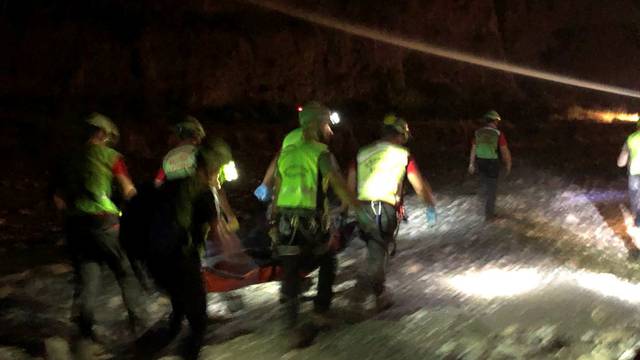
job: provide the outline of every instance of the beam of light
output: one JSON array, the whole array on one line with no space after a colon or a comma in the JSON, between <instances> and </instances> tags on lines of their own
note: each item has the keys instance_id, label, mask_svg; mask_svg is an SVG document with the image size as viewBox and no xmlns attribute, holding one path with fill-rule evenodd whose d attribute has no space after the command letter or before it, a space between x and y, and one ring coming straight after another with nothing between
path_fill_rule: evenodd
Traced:
<instances>
[{"instance_id":1,"label":"beam of light","mask_svg":"<svg viewBox=\"0 0 640 360\"><path fill-rule=\"evenodd\" d=\"M567 112L567 117L572 120L591 120L603 123L611 123L615 121L628 122L637 122L640 118L640 114L636 113L628 113L624 110L600 110L586 109L579 106L572 106Z\"/></svg>"},{"instance_id":2,"label":"beam of light","mask_svg":"<svg viewBox=\"0 0 640 360\"><path fill-rule=\"evenodd\" d=\"M253 5L318 25L376 41L444 58L520 75L582 88L637 98L640 98L640 92L620 87L603 84L579 79L511 64L506 62L489 59L466 53L452 50L378 30L350 23L331 17L322 15L268 0L239 0Z\"/></svg>"},{"instance_id":3,"label":"beam of light","mask_svg":"<svg viewBox=\"0 0 640 360\"><path fill-rule=\"evenodd\" d=\"M487 299L502 297L510 297L529 292L543 285L546 282L544 274L534 268L516 269L502 269L492 268L479 271L470 271L463 274L454 276L447 280L448 285L465 294Z\"/></svg>"},{"instance_id":4,"label":"beam of light","mask_svg":"<svg viewBox=\"0 0 640 360\"><path fill-rule=\"evenodd\" d=\"M640 285L623 280L612 274L603 273L579 272L574 274L574 278L576 282L580 287L597 293L605 297L610 297L631 303L640 303Z\"/></svg>"},{"instance_id":5,"label":"beam of light","mask_svg":"<svg viewBox=\"0 0 640 360\"><path fill-rule=\"evenodd\" d=\"M597 273L586 271L576 271L566 268L548 270L535 268L519 268L515 267L495 268L490 268L470 271L444 279L444 283L451 288L462 294L484 299L508 298L541 290L552 283L573 286L590 291L604 297L608 297L635 304L640 304L640 284L627 281L609 273Z\"/></svg>"}]
</instances>

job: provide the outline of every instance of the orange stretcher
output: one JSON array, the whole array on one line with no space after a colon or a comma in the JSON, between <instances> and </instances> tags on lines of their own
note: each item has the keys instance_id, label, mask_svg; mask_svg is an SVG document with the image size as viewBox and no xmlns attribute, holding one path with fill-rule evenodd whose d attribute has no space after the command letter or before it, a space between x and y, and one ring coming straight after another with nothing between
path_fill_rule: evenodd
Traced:
<instances>
[{"instance_id":1,"label":"orange stretcher","mask_svg":"<svg viewBox=\"0 0 640 360\"><path fill-rule=\"evenodd\" d=\"M251 285L280 280L283 273L282 269L279 265L251 266L240 266L226 262L221 262L212 267L203 267L202 272L205 288L207 292L225 292L234 290Z\"/></svg>"}]
</instances>

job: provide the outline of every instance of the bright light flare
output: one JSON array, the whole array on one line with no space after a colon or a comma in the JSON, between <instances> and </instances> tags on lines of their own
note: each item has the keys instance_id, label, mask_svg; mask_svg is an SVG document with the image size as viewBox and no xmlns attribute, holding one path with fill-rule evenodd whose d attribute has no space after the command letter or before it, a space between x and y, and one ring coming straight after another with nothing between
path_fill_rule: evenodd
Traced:
<instances>
[{"instance_id":1,"label":"bright light flare","mask_svg":"<svg viewBox=\"0 0 640 360\"><path fill-rule=\"evenodd\" d=\"M609 273L600 273L580 272L575 274L574 273L575 280L580 287L597 293L603 296L616 298L620 300L632 303L636 303L640 302L640 285L629 282Z\"/></svg>"},{"instance_id":2,"label":"bright light flare","mask_svg":"<svg viewBox=\"0 0 640 360\"><path fill-rule=\"evenodd\" d=\"M224 175L225 181L234 181L238 179L239 177L237 169L234 161L230 161L230 162L224 165L223 168Z\"/></svg>"},{"instance_id":3,"label":"bright light flare","mask_svg":"<svg viewBox=\"0 0 640 360\"><path fill-rule=\"evenodd\" d=\"M624 109L615 110L602 110L586 109L579 106L573 106L568 111L567 118L574 120L590 120L605 123L611 123L615 121L628 122L637 122L640 118L640 114L636 113L627 113Z\"/></svg>"},{"instance_id":4,"label":"bright light flare","mask_svg":"<svg viewBox=\"0 0 640 360\"><path fill-rule=\"evenodd\" d=\"M333 125L335 125L339 124L341 120L339 114L336 112L332 112L330 116L330 120Z\"/></svg>"},{"instance_id":5,"label":"bright light flare","mask_svg":"<svg viewBox=\"0 0 640 360\"><path fill-rule=\"evenodd\" d=\"M576 271L566 268L547 270L535 268L513 268L492 268L470 271L445 279L444 283L462 294L484 299L507 298L541 290L550 285L564 285L570 288L575 287L592 292L600 296L614 298L618 300L636 304L640 303L640 284L631 282L609 273L597 273L586 271Z\"/></svg>"},{"instance_id":6,"label":"bright light flare","mask_svg":"<svg viewBox=\"0 0 640 360\"><path fill-rule=\"evenodd\" d=\"M465 294L487 299L502 297L510 297L529 292L541 286L547 281L546 276L534 268L515 269L514 270L493 268L491 269L476 271L470 271L463 274L454 276L447 280L448 285Z\"/></svg>"}]
</instances>

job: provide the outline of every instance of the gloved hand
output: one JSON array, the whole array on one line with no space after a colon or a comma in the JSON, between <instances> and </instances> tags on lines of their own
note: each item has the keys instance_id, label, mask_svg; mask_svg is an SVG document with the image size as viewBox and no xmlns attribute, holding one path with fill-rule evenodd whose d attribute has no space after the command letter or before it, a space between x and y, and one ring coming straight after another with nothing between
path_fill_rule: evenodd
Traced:
<instances>
[{"instance_id":1,"label":"gloved hand","mask_svg":"<svg viewBox=\"0 0 640 360\"><path fill-rule=\"evenodd\" d=\"M437 215L436 210L434 206L428 206L426 209L425 213L427 222L428 225L433 226L436 224L437 220Z\"/></svg>"},{"instance_id":2,"label":"gloved hand","mask_svg":"<svg viewBox=\"0 0 640 360\"><path fill-rule=\"evenodd\" d=\"M262 202L268 202L271 200L272 192L271 194L271 189L264 184L259 185L254 191L254 196L259 200Z\"/></svg>"}]
</instances>

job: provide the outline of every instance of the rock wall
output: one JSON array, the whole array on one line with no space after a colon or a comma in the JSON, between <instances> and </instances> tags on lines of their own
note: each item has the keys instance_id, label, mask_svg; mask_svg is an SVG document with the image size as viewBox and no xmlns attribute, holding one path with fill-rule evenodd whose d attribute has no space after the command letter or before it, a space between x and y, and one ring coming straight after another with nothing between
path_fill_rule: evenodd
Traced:
<instances>
[{"instance_id":1,"label":"rock wall","mask_svg":"<svg viewBox=\"0 0 640 360\"><path fill-rule=\"evenodd\" d=\"M429 56L310 25L239 2L227 0L151 1L102 0L57 2L4 0L1 7L0 36L1 65L0 98L7 109L33 108L34 103L47 110L104 108L114 112L160 112L174 108L195 111L247 104L291 104L315 97L334 104L364 103L382 108L392 107L441 117L469 116L488 107L522 108L522 104L545 107L578 101L598 101L604 104L627 104L629 99L581 91ZM288 1L292 4L387 31L475 54L626 87L639 88L637 60L640 50L640 11L633 1L487 0L403 0L395 2L354 0Z\"/></svg>"}]
</instances>

